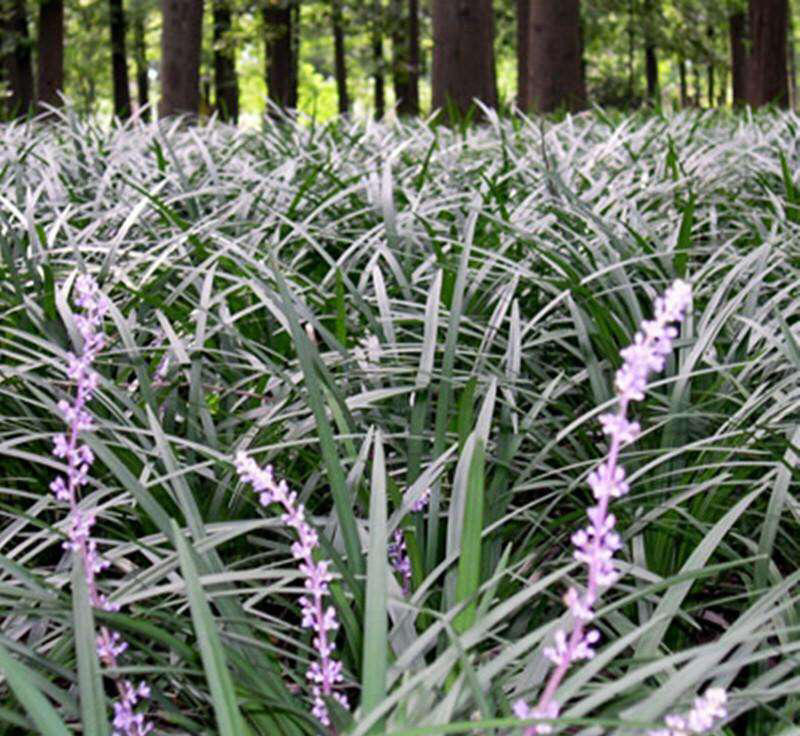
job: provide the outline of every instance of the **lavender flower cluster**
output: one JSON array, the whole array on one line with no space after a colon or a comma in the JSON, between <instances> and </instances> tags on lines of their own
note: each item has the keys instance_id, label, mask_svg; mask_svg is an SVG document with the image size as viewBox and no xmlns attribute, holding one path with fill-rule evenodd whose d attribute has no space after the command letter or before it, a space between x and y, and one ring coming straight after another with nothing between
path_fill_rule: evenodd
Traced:
<instances>
[{"instance_id":1,"label":"lavender flower cluster","mask_svg":"<svg viewBox=\"0 0 800 736\"><path fill-rule=\"evenodd\" d=\"M302 626L315 632L313 645L319 657L318 661L312 662L307 672L307 678L312 682L313 714L324 726L330 726L330 716L324 697L332 697L345 708L350 708L344 693L335 692L334 688L343 681L342 664L332 657L336 645L328 635L339 627L334 606L325 607L324 598L329 592L329 584L333 577L329 570L329 560L314 561L314 552L318 545L318 535L306 520L304 506L297 499L297 493L289 490L285 480L276 482L271 465L261 468L243 452L238 452L235 459L235 465L242 480L252 485L258 494L261 505L266 507L273 503L281 505L284 510L282 522L297 532L298 539L291 547L293 557L300 562L299 569L306 579L304 586L307 593L299 599L302 613Z\"/></svg>"},{"instance_id":2,"label":"lavender flower cluster","mask_svg":"<svg viewBox=\"0 0 800 736\"><path fill-rule=\"evenodd\" d=\"M67 462L66 476L59 476L49 485L57 499L69 505L68 539L63 546L80 558L83 564L90 600L93 606L103 611L115 611L119 608L97 589L96 576L110 565L101 557L91 533L95 520L95 512L78 507L80 488L88 484L88 473L94 459L90 446L79 441L80 432L93 429L92 419L86 407L98 385L99 377L92 367L95 359L106 343L101 324L110 306L109 300L100 291L95 281L90 276L82 275L75 280L75 303L83 312L75 315L75 322L84 345L80 356L69 353L67 375L77 388L72 401L62 400L57 404L68 426L67 432L57 434L54 440L53 454ZM119 678L115 680L120 699L114 703L114 736L143 736L153 730L153 725L147 721L144 714L134 711L140 701L150 696L149 686L141 681L137 686L125 679ZM116 668L118 656L128 647L119 634L103 626L97 638L97 653L102 663L109 668Z\"/></svg>"},{"instance_id":3,"label":"lavender flower cluster","mask_svg":"<svg viewBox=\"0 0 800 736\"><path fill-rule=\"evenodd\" d=\"M667 728L649 731L649 736L688 736L707 732L713 727L715 720L727 717L727 711L725 707L727 700L727 694L723 688L707 688L704 696L695 699L694 706L686 716L670 715L665 718Z\"/></svg>"},{"instance_id":4,"label":"lavender flower cluster","mask_svg":"<svg viewBox=\"0 0 800 736\"><path fill-rule=\"evenodd\" d=\"M401 576L403 596L408 596L411 588L412 569L411 562L408 554L403 530L399 528L394 531L393 540L388 546L388 554L390 562L395 571ZM420 512L426 507L429 501L431 493L431 489L427 488L420 497L411 504L410 509L413 512Z\"/></svg>"},{"instance_id":5,"label":"lavender flower cluster","mask_svg":"<svg viewBox=\"0 0 800 736\"><path fill-rule=\"evenodd\" d=\"M594 608L602 589L613 585L619 577L612 558L621 545L620 537L614 529L617 519L607 510L611 500L625 495L629 490L624 469L617 464L620 448L636 440L640 431L640 424L627 418L629 403L644 399L648 376L653 372L661 371L678 333L673 323L680 321L691 305L691 286L687 283L677 279L662 297L656 298L654 319L643 322L631 345L622 351L623 364L614 377L618 400L618 412L601 415L599 419L604 433L610 436L609 456L587 478L597 504L587 510L589 525L573 534L574 557L586 566L588 579L583 591L571 586L563 599L573 618L572 631L556 631L553 645L545 648L544 653L554 667L536 706L531 708L523 699L514 704L514 714L523 719L554 719L559 715L560 707L554 695L569 667L575 661L592 658L600 635L598 631L586 627L595 615ZM524 730L525 736L552 733L552 726L547 723L537 723Z\"/></svg>"}]
</instances>

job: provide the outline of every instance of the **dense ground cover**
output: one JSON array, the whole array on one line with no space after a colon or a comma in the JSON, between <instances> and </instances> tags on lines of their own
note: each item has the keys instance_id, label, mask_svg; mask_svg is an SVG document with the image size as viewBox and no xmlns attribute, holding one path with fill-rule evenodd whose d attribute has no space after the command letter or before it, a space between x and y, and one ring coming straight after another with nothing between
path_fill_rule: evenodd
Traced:
<instances>
[{"instance_id":1,"label":"dense ground cover","mask_svg":"<svg viewBox=\"0 0 800 736\"><path fill-rule=\"evenodd\" d=\"M108 340L94 361L101 378L89 405L96 427L84 435L95 457L80 507L97 510L93 534L109 567L96 575L98 586L121 610L95 612L96 623L120 631L129 644L117 670L149 685L148 718L164 733L316 734L305 673L314 650L297 602L303 581L291 552L293 533L235 472L237 450L272 466L304 503L335 577L331 592L341 624L335 640L354 717L330 705L339 734L522 733L511 711L518 697L534 703L551 666L542 654L565 619L562 597L568 585L585 581L569 541L592 501L586 478L607 448L596 417L614 406L613 374L655 296L677 277L692 282L695 303L672 353L634 413L644 433L620 454L632 489L612 505L624 546L617 556L620 579L598 604L596 657L574 664L559 691L565 733L641 733L712 686L728 690L728 715L720 734L796 734L800 717L798 491L800 191L794 184L800 119L791 115L739 118L714 114L611 120L594 113L555 124L495 120L469 131L353 123L316 127L274 123L258 134L220 126L99 128L68 118L54 127L5 127L0 147L0 462L3 495L0 531L0 665L6 677L0 720L2 733L61 733L58 721L102 734L113 690L98 685L89 600L63 547L69 516L48 487L65 465L51 450L65 420L56 403L74 394L65 370L77 342L74 276L91 272L111 301L102 325ZM400 528L411 562L410 591L388 568L387 546ZM421 512L410 508L429 487L431 500Z\"/></svg>"}]
</instances>

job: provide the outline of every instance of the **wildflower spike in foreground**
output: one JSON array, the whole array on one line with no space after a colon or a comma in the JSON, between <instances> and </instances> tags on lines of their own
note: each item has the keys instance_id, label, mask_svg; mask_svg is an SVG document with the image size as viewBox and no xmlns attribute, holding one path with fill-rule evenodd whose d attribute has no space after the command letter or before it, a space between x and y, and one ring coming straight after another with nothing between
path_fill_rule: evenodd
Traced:
<instances>
[{"instance_id":1,"label":"wildflower spike in foreground","mask_svg":"<svg viewBox=\"0 0 800 736\"><path fill-rule=\"evenodd\" d=\"M669 715L665 719L666 728L649 731L649 736L688 736L695 734L708 732L714 726L715 720L727 717L727 711L725 707L727 700L726 690L720 688L708 688L703 696L695 699L694 706L686 716Z\"/></svg>"},{"instance_id":2,"label":"wildflower spike in foreground","mask_svg":"<svg viewBox=\"0 0 800 736\"><path fill-rule=\"evenodd\" d=\"M649 374L662 370L667 356L678 333L673 323L681 320L691 305L691 286L687 283L677 279L662 297L656 298L654 319L643 322L631 345L620 352L624 363L615 375L615 386L618 399L618 412L601 415L599 419L603 432L611 438L607 457L587 478L597 504L587 510L589 525L573 534L574 557L587 567L587 582L584 590L570 588L563 599L573 618L572 631L556 631L554 646L546 647L543 654L554 663L554 667L536 706L532 707L520 699L514 706L514 712L520 719L552 719L558 716L561 707L553 697L571 663L582 659L591 659L600 636L595 629L587 629L587 625L594 617L594 607L602 589L613 585L618 576L613 560L614 553L621 547L620 537L614 529L616 518L607 511L611 500L625 495L629 489L624 469L617 464L620 447L635 441L640 431L639 423L628 420L627 411L630 402L643 400ZM524 729L525 736L552 733L552 724L538 723Z\"/></svg>"},{"instance_id":3,"label":"wildflower spike in foreground","mask_svg":"<svg viewBox=\"0 0 800 736\"><path fill-rule=\"evenodd\" d=\"M85 408L99 384L99 376L92 368L93 362L106 343L101 324L111 304L91 277L82 274L75 281L75 304L83 310L74 316L83 343L81 356L68 355L67 376L75 383L76 392L71 403L63 399L57 404L68 425L67 432L55 435L53 454L67 461L67 476L59 476L49 485L58 500L69 505L68 539L63 546L82 559L91 603L94 607L107 611L119 610L97 588L96 575L108 567L108 562L102 559L90 533L95 521L95 513L78 507L80 488L89 482L88 472L95 458L89 446L79 442L79 433L93 428L92 417ZM120 678L115 680L120 699L114 703L114 736L144 736L154 729L142 713L135 713L134 708L140 701L149 697L150 689L143 681L136 687L128 680ZM98 658L108 668L117 668L117 657L128 647L119 635L104 626L97 637L96 643Z\"/></svg>"},{"instance_id":4,"label":"wildflower spike in foreground","mask_svg":"<svg viewBox=\"0 0 800 736\"><path fill-rule=\"evenodd\" d=\"M313 645L319 656L318 661L312 662L307 671L307 678L311 681L313 700L312 714L325 726L330 726L330 715L323 697L333 697L345 708L349 707L346 696L333 690L343 679L341 663L333 659L334 643L328 634L337 630L339 625L333 606L324 607L324 599L329 591L329 584L333 577L328 568L331 563L327 560L314 561L314 552L318 545L318 537L316 532L305 519L305 508L297 499L297 493L290 490L284 480L276 482L271 465L261 468L243 452L238 452L235 459L235 466L242 480L251 484L258 494L261 505L266 507L273 503L281 505L285 512L281 519L285 524L295 530L299 538L291 547L293 557L300 562L299 568L305 577L306 594L299 599L302 615L301 625L314 631Z\"/></svg>"},{"instance_id":5,"label":"wildflower spike in foreground","mask_svg":"<svg viewBox=\"0 0 800 736\"><path fill-rule=\"evenodd\" d=\"M412 567L406 545L403 529L399 528L394 531L393 540L388 546L388 555L393 568L401 577L403 595L408 596L411 590ZM423 511L426 507L430 499L431 489L427 488L418 499L411 503L410 510L416 513Z\"/></svg>"}]
</instances>

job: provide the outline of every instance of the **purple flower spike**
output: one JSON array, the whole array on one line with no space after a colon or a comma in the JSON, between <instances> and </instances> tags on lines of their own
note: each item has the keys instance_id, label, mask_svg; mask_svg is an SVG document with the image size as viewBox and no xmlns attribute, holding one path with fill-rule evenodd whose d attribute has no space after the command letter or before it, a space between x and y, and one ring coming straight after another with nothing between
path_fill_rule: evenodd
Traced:
<instances>
[{"instance_id":1,"label":"purple flower spike","mask_svg":"<svg viewBox=\"0 0 800 736\"><path fill-rule=\"evenodd\" d=\"M339 626L335 610L332 606L325 607L324 600L329 591L329 584L333 578L328 568L330 564L328 560L315 561L313 554L318 545L318 535L305 519L305 508L297 500L297 493L289 491L286 481L276 482L271 465L261 468L243 452L238 452L235 459L235 466L242 480L252 485L262 506L279 503L284 509L282 521L297 532L299 541L293 543L291 550L294 558L299 561L299 568L306 579L304 585L306 593L299 599L302 617L301 625L314 631L313 645L320 658L310 664L306 677L310 681L313 700L312 714L325 726L330 726L330 715L323 697L334 697L346 710L349 706L345 695L333 689L343 681L342 665L332 657L335 646L333 639L329 637L329 632L335 632Z\"/></svg>"},{"instance_id":2,"label":"purple flower spike","mask_svg":"<svg viewBox=\"0 0 800 736\"><path fill-rule=\"evenodd\" d=\"M545 656L555 665L534 709L521 700L514 705L514 712L519 718L556 718L561 708L553 697L572 662L594 657L594 646L600 639L597 630L587 630L586 626L594 617L594 607L602 589L613 585L618 577L613 558L622 543L614 527L617 519L607 511L611 500L625 495L629 489L624 469L617 464L620 447L635 441L640 431L639 423L627 419L628 403L643 400L649 374L662 370L678 331L671 323L680 321L691 306L691 286L687 283L677 279L662 297L656 298L654 320L644 321L630 346L620 352L624 362L614 378L619 403L617 413L602 414L599 418L604 433L610 436L609 456L587 478L597 504L586 511L590 524L572 535L575 559L586 565L588 578L585 590L570 588L563 599L574 619L571 633L556 631L554 645L544 649ZM713 694L710 702L703 701L696 709L700 714L691 723L700 723L705 714L715 707L720 708L717 696ZM525 736L551 733L552 726L545 723L526 727ZM683 731L679 728L665 731L653 732L652 736L679 736Z\"/></svg>"},{"instance_id":3,"label":"purple flower spike","mask_svg":"<svg viewBox=\"0 0 800 736\"><path fill-rule=\"evenodd\" d=\"M106 343L101 324L111 304L91 277L82 274L74 281L75 304L83 310L73 318L83 341L83 349L80 356L68 354L67 377L76 384L76 392L71 402L64 400L57 402L68 426L67 432L55 435L53 454L67 462L66 476L57 476L49 486L58 500L69 505L68 538L63 547L82 559L91 605L105 611L115 611L119 608L97 590L96 575L108 567L109 563L101 557L91 533L95 520L95 513L78 507L80 488L88 484L90 467L95 457L88 445L79 444L79 433L93 429L92 417L85 408L99 384L99 376L92 368L93 362ZM144 682L134 687L130 681L120 678L115 681L120 698L114 705L114 736L144 736L154 729L142 713L135 713L133 708L140 700L149 697L149 688ZM97 638L97 652L100 660L107 668L117 668L117 657L128 647L120 635L103 626Z\"/></svg>"},{"instance_id":4,"label":"purple flower spike","mask_svg":"<svg viewBox=\"0 0 800 736\"><path fill-rule=\"evenodd\" d=\"M412 568L405 541L403 530L399 528L394 531L393 540L388 546L388 556L394 570L401 576L403 596L408 596L411 589ZM416 501L411 503L410 510L416 513L423 511L430 501L431 489L427 488Z\"/></svg>"},{"instance_id":5,"label":"purple flower spike","mask_svg":"<svg viewBox=\"0 0 800 736\"><path fill-rule=\"evenodd\" d=\"M716 720L727 717L726 703L727 695L725 690L721 688L708 688L703 696L695 699L694 706L686 716L670 715L665 718L666 729L650 730L649 736L688 736L708 732L714 725Z\"/></svg>"},{"instance_id":6,"label":"purple flower spike","mask_svg":"<svg viewBox=\"0 0 800 736\"><path fill-rule=\"evenodd\" d=\"M401 529L396 529L393 536L393 540L388 546L388 554L390 562L395 571L401 576L403 596L407 596L410 593L412 573L412 568L410 559L408 555L403 530Z\"/></svg>"}]
</instances>

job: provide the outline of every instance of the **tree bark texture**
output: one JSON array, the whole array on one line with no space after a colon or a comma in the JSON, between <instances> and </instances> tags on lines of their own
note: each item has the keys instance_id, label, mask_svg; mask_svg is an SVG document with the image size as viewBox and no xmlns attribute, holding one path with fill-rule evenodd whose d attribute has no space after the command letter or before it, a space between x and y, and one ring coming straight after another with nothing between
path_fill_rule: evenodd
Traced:
<instances>
[{"instance_id":1,"label":"tree bark texture","mask_svg":"<svg viewBox=\"0 0 800 736\"><path fill-rule=\"evenodd\" d=\"M788 85L790 110L797 111L797 74L795 58L794 27L792 12L789 9L788 16L788 46L787 50L788 56L788 67L789 83Z\"/></svg>"},{"instance_id":2,"label":"tree bark texture","mask_svg":"<svg viewBox=\"0 0 800 736\"><path fill-rule=\"evenodd\" d=\"M331 0L331 17L334 45L334 64L339 114L346 115L349 111L349 99L347 83L347 72L344 25L342 11L342 0Z\"/></svg>"},{"instance_id":3,"label":"tree bark texture","mask_svg":"<svg viewBox=\"0 0 800 736\"><path fill-rule=\"evenodd\" d=\"M646 72L647 92L648 98L655 100L658 95L659 89L658 70L656 48L654 44L649 43L645 49Z\"/></svg>"},{"instance_id":4,"label":"tree bark texture","mask_svg":"<svg viewBox=\"0 0 800 736\"><path fill-rule=\"evenodd\" d=\"M118 118L123 119L130 117L131 111L131 106L125 41L126 27L125 17L122 0L109 0L112 68L112 81L114 112Z\"/></svg>"},{"instance_id":5,"label":"tree bark texture","mask_svg":"<svg viewBox=\"0 0 800 736\"><path fill-rule=\"evenodd\" d=\"M64 7L63 0L42 0L39 9L38 66L37 83L37 101L40 108L44 109L44 105L59 106L63 103L60 96L63 92L64 78Z\"/></svg>"},{"instance_id":6,"label":"tree bark texture","mask_svg":"<svg viewBox=\"0 0 800 736\"><path fill-rule=\"evenodd\" d=\"M239 114L239 101L238 82L236 74L234 45L231 38L232 20L232 12L228 0L214 0L212 11L213 21L214 63L214 76L216 107L220 120L237 123Z\"/></svg>"},{"instance_id":7,"label":"tree bark texture","mask_svg":"<svg viewBox=\"0 0 800 736\"><path fill-rule=\"evenodd\" d=\"M491 107L497 107L497 90L493 49L494 33L493 9L491 0L433 0L433 25L434 45L433 68L433 108L465 115L470 111L476 99Z\"/></svg>"},{"instance_id":8,"label":"tree bark texture","mask_svg":"<svg viewBox=\"0 0 800 736\"><path fill-rule=\"evenodd\" d=\"M710 48L707 65L707 86L709 107L714 107L716 103L715 96L715 81L714 58L713 46L714 40L714 29L710 25L707 32L709 47Z\"/></svg>"},{"instance_id":9,"label":"tree bark texture","mask_svg":"<svg viewBox=\"0 0 800 736\"><path fill-rule=\"evenodd\" d=\"M679 80L679 86L680 104L681 108L686 108L689 104L689 100L687 78L687 71L685 59L681 57L678 62Z\"/></svg>"},{"instance_id":10,"label":"tree bark texture","mask_svg":"<svg viewBox=\"0 0 800 736\"><path fill-rule=\"evenodd\" d=\"M774 104L780 107L788 107L787 39L788 17L788 0L750 0L748 11L748 33L750 44L750 52L747 63L746 102L754 107L770 104Z\"/></svg>"},{"instance_id":11,"label":"tree bark texture","mask_svg":"<svg viewBox=\"0 0 800 736\"><path fill-rule=\"evenodd\" d=\"M520 110L527 110L529 106L527 94L529 88L528 71L528 53L529 49L528 40L530 20L530 0L517 0L516 6L517 80L517 105Z\"/></svg>"},{"instance_id":12,"label":"tree bark texture","mask_svg":"<svg viewBox=\"0 0 800 736\"><path fill-rule=\"evenodd\" d=\"M418 0L393 0L393 18L394 24L392 36L393 60L393 68L392 72L397 114L401 116L415 116L419 114L419 15Z\"/></svg>"},{"instance_id":13,"label":"tree bark texture","mask_svg":"<svg viewBox=\"0 0 800 736\"><path fill-rule=\"evenodd\" d=\"M282 109L296 109L298 97L296 29L293 27L295 18L291 1L278 5L268 4L263 7L262 14L265 30L265 75L269 100Z\"/></svg>"},{"instance_id":14,"label":"tree bark texture","mask_svg":"<svg viewBox=\"0 0 800 736\"><path fill-rule=\"evenodd\" d=\"M733 106L741 106L746 104L746 86L747 76L746 63L747 59L745 42L747 17L743 11L729 16L729 38L731 57Z\"/></svg>"},{"instance_id":15,"label":"tree bark texture","mask_svg":"<svg viewBox=\"0 0 800 736\"><path fill-rule=\"evenodd\" d=\"M136 70L137 98L138 105L142 119L146 121L150 119L149 98L149 78L146 54L145 31L145 11L143 3L138 3L133 14L134 60Z\"/></svg>"},{"instance_id":16,"label":"tree bark texture","mask_svg":"<svg viewBox=\"0 0 800 736\"><path fill-rule=\"evenodd\" d=\"M645 30L645 69L646 75L647 95L649 99L655 102L659 92L658 66L655 35L655 26L657 21L656 14L656 6L654 0L646 0L644 6L645 17L643 18Z\"/></svg>"},{"instance_id":17,"label":"tree bark texture","mask_svg":"<svg viewBox=\"0 0 800 736\"><path fill-rule=\"evenodd\" d=\"M374 116L376 120L381 120L385 113L385 84L383 50L383 25L382 0L375 0L373 9L372 32L373 73L374 91Z\"/></svg>"},{"instance_id":18,"label":"tree bark texture","mask_svg":"<svg viewBox=\"0 0 800 736\"><path fill-rule=\"evenodd\" d=\"M162 11L163 21L161 45L161 71L162 95L159 112L163 117L181 114L198 115L200 106L200 58L202 35L203 0L162 0Z\"/></svg>"},{"instance_id":19,"label":"tree bark texture","mask_svg":"<svg viewBox=\"0 0 800 736\"><path fill-rule=\"evenodd\" d=\"M31 45L26 8L24 0L3 0L0 6L2 10L2 24L0 28L0 43L4 51L0 64L3 70L3 76L9 87L9 94L4 111L7 117L26 116L33 106L34 92Z\"/></svg>"},{"instance_id":20,"label":"tree bark texture","mask_svg":"<svg viewBox=\"0 0 800 736\"><path fill-rule=\"evenodd\" d=\"M543 113L564 109L575 111L584 108L586 104L586 93L582 67L582 51L580 21L580 0L562 0L557 3L550 0L530 0L528 44L528 86L525 97L531 110Z\"/></svg>"}]
</instances>

